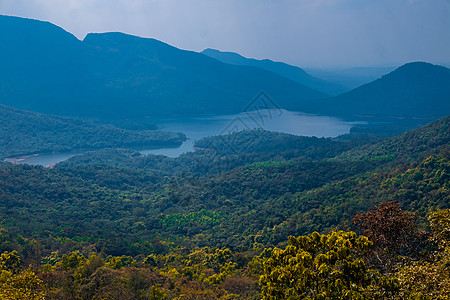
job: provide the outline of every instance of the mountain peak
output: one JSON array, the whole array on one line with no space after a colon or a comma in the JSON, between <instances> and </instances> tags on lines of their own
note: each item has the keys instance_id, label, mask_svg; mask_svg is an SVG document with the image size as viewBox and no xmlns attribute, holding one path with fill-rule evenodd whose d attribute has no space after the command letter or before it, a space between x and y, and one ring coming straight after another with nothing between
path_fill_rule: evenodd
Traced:
<instances>
[{"instance_id":1,"label":"mountain peak","mask_svg":"<svg viewBox=\"0 0 450 300\"><path fill-rule=\"evenodd\" d=\"M357 119L369 117L370 120L378 119L387 121L398 120L413 120L422 119L430 121L450 114L450 69L425 62L412 62L403 65L395 70L372 82L366 84L346 93L320 103L320 109L321 113L330 114L353 119Z\"/></svg>"},{"instance_id":2,"label":"mountain peak","mask_svg":"<svg viewBox=\"0 0 450 300\"><path fill-rule=\"evenodd\" d=\"M433 73L438 73L443 72L445 73L449 71L449 69L445 67L439 65L435 65L427 62L422 61L418 61L416 62L412 62L406 63L393 71L385 75L385 76L389 75L391 76L399 74L412 75L416 75L422 73L428 72Z\"/></svg>"},{"instance_id":3,"label":"mountain peak","mask_svg":"<svg viewBox=\"0 0 450 300\"><path fill-rule=\"evenodd\" d=\"M2 42L17 42L21 41L25 44L31 42L35 42L36 40L40 40L44 43L52 41L57 42L62 40L66 41L68 40L73 43L79 42L79 40L72 34L66 31L62 28L54 24L47 21L42 21L33 19L4 15L0 15L0 34L2 38Z\"/></svg>"}]
</instances>

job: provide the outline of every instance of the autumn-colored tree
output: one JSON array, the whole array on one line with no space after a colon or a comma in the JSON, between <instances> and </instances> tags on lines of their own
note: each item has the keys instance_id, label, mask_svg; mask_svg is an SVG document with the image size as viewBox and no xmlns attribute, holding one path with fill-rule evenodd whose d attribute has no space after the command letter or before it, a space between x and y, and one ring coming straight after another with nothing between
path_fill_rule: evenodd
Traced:
<instances>
[{"instance_id":1,"label":"autumn-colored tree","mask_svg":"<svg viewBox=\"0 0 450 300\"><path fill-rule=\"evenodd\" d=\"M352 220L353 225L358 227L367 238L375 244L373 250L368 257L372 264L384 271L388 271L392 269L395 264L397 255L406 255L413 256L417 254L425 240L425 232L417 226L418 215L402 210L398 202L393 202L382 202L376 209L362 213L357 213Z\"/></svg>"}]
</instances>

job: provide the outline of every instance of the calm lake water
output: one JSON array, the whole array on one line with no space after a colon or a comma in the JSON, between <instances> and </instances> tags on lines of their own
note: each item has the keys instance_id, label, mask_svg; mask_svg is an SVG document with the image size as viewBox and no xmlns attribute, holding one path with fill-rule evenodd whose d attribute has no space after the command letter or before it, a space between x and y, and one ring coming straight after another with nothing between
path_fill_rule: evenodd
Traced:
<instances>
[{"instance_id":1,"label":"calm lake water","mask_svg":"<svg viewBox=\"0 0 450 300\"><path fill-rule=\"evenodd\" d=\"M237 115L229 115L206 118L198 118L178 120L169 120L158 123L161 131L183 132L189 138L180 147L174 148L168 148L139 150L143 155L152 154L161 154L170 157L176 157L183 153L194 151L193 147L194 141L209 136L222 135L244 130L255 129L261 129L303 136L334 137L344 134L349 133L350 129L355 123L348 122L332 117L311 115L278 109L276 110L265 110L262 112L242 113ZM42 154L38 156L26 157L17 162L27 164L49 166L67 159L82 152L71 152L67 153L56 153Z\"/></svg>"}]
</instances>

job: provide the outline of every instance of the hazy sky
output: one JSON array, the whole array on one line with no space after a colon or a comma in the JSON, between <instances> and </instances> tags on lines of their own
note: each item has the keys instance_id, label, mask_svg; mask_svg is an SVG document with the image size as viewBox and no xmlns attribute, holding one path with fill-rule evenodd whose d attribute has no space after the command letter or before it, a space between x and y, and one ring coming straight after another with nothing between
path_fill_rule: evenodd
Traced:
<instances>
[{"instance_id":1,"label":"hazy sky","mask_svg":"<svg viewBox=\"0 0 450 300\"><path fill-rule=\"evenodd\" d=\"M450 63L450 0L175 0L0 0L0 14L20 16L49 21L64 28L81 39L89 32L119 31L141 36L155 38L180 48L198 51L208 48L238 52L247 57L264 58L288 62L303 67L343 67L369 65L385 66L420 60L435 63Z\"/></svg>"}]
</instances>

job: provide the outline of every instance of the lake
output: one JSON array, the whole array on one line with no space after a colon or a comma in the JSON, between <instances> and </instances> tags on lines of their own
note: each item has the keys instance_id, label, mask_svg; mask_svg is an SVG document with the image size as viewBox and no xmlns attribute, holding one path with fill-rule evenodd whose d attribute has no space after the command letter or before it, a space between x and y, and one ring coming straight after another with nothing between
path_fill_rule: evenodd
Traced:
<instances>
[{"instance_id":1,"label":"lake","mask_svg":"<svg viewBox=\"0 0 450 300\"><path fill-rule=\"evenodd\" d=\"M333 137L348 133L355 122L347 122L333 117L312 115L279 109L267 110L230 115L218 116L207 118L177 119L165 120L157 124L162 131L182 132L189 138L180 147L172 148L149 149L139 150L143 155L154 154L161 154L170 157L176 157L183 153L194 151L193 146L195 141L208 136L222 135L244 130L257 129L261 129L285 133L302 136ZM56 163L63 161L82 152L69 152L65 153L48 153L35 156L30 156L21 158L15 163L22 163L34 165L52 166Z\"/></svg>"}]
</instances>

